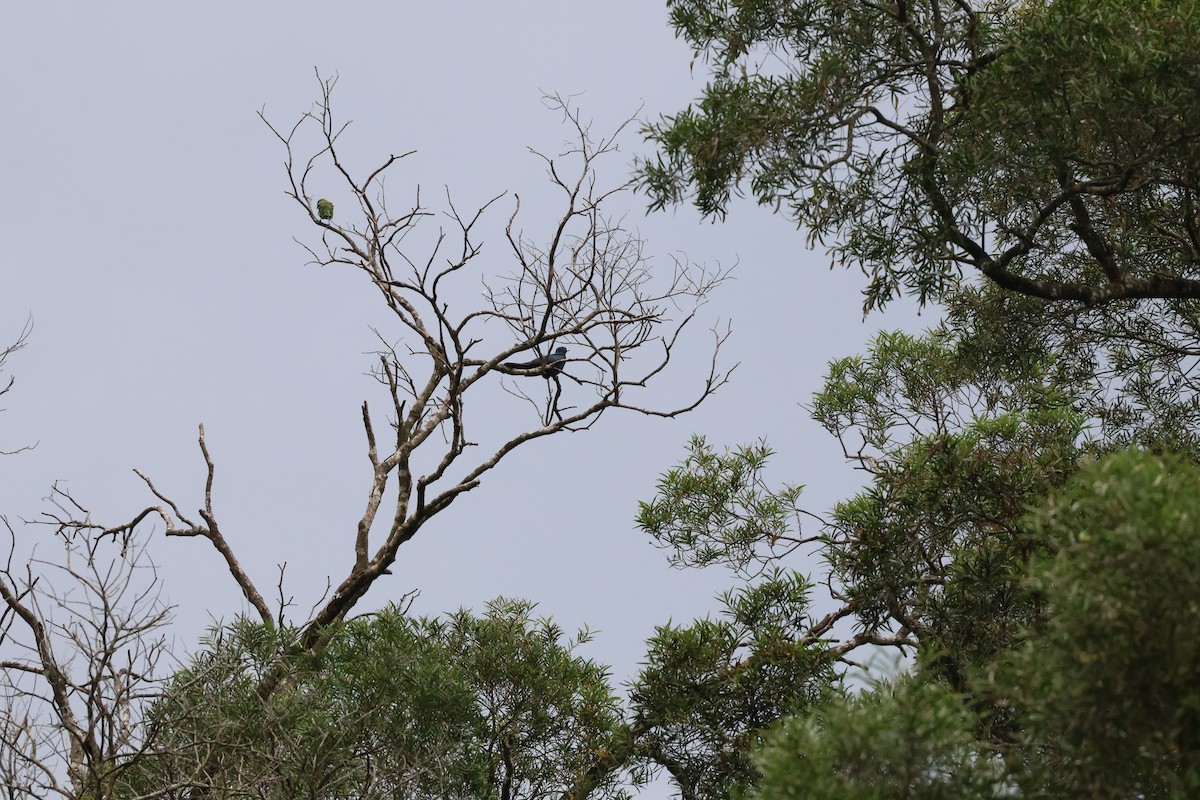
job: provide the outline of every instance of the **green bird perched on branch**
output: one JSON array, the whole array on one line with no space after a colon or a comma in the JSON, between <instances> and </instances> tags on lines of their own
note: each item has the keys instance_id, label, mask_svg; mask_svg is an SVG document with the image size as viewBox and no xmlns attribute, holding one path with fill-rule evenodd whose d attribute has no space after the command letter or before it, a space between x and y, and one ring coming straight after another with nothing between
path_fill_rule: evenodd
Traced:
<instances>
[{"instance_id":1,"label":"green bird perched on branch","mask_svg":"<svg viewBox=\"0 0 1200 800\"><path fill-rule=\"evenodd\" d=\"M317 215L323 222L332 219L334 206L332 202L323 198L317 201Z\"/></svg>"}]
</instances>

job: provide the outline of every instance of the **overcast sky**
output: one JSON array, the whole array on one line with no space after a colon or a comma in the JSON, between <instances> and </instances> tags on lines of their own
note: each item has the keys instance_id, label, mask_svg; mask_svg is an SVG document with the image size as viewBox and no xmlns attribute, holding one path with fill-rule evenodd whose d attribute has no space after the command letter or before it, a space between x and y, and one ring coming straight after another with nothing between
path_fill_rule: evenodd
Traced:
<instances>
[{"instance_id":1,"label":"overcast sky","mask_svg":"<svg viewBox=\"0 0 1200 800\"><path fill-rule=\"evenodd\" d=\"M571 93L599 130L681 109L698 94L704 72L670 30L664 4L551 2L29 3L8 7L0 34L0 60L5 78L0 210L4 259L0 275L0 341L11 342L31 315L35 327L28 347L9 362L17 381L0 418L0 450L37 442L35 450L0 460L0 511L12 519L36 517L51 483L60 479L104 523L123 521L152 500L130 469L139 467L189 512L201 505L204 474L195 429L203 421L217 468L214 503L225 535L262 590L273 588L278 563L287 562L287 589L303 610L346 574L369 475L358 409L366 399L382 411L387 397L368 376L373 325L387 324L387 312L360 273L312 267L293 237L310 237L310 225L284 193L283 152L255 112L289 125L320 96L314 70L339 75L334 112L353 122L342 151L365 168L398 151L417 150L390 178L389 194L420 186L431 203L448 186L463 207L508 190L535 196L545 176L526 146L554 150L569 134L539 101L543 92ZM641 219L645 202L632 196L627 203L657 265L680 251L696 262L739 266L706 310L705 325L732 320L726 364L740 363L732 382L695 413L671 421L611 412L592 431L528 444L402 548L393 576L377 583L359 611L419 589L418 612L439 613L504 595L529 598L571 630L585 621L601 633L587 653L613 666L619 680L634 673L653 626L705 615L732 580L726 573L674 572L633 523L638 500L651 498L658 475L679 460L693 431L721 446L767 438L779 453L769 473L774 481L808 484L805 506L821 512L858 485L833 441L799 408L819 386L828 359L860 352L875 329L925 323L903 309L861 321L861 276L828 270L827 256L805 250L802 232L748 204L721 225L700 220L689 207ZM205 542L173 539L154 546L171 601L179 606L178 637L187 646L211 619L228 619L243 610L240 595ZM602 177L620 183L642 146L634 125ZM668 395L688 396L701 376L682 368L671 375ZM480 274L510 269L499 246L478 264ZM535 204L524 217L528 233L545 224ZM486 238L498 239L504 217L496 216ZM17 528L29 542L46 530ZM817 559L795 565L819 571Z\"/></svg>"}]
</instances>

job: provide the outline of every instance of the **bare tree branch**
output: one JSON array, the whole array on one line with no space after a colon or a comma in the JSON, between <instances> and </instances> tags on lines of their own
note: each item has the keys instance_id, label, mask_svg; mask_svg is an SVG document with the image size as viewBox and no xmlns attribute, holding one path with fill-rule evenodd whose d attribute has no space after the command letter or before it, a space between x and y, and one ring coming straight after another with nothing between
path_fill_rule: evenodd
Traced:
<instances>
[{"instance_id":1,"label":"bare tree branch","mask_svg":"<svg viewBox=\"0 0 1200 800\"><path fill-rule=\"evenodd\" d=\"M600 138L566 98L546 98L572 132L571 142L554 156L534 150L559 198L560 211L540 237L521 228L522 203L515 194L503 229L513 267L508 273L485 279L484 304L465 313L455 313L446 298L460 294L452 284L465 275L481 276L475 267L483 248L481 230L505 195L498 195L465 214L448 192L444 214L450 225L432 232L420 258L411 245L420 223L435 214L421 205L419 191L412 205L396 215L389 211L383 189L385 174L406 155L390 157L362 181L356 181L338 153L346 126L336 121L330 104L335 79L322 81L322 100L293 127L282 130L264 119L285 148L290 196L322 231L321 244L305 246L316 265L353 267L371 280L402 330L403 348L389 343L381 352L377 377L391 394L393 439L383 451L367 404L362 411L373 475L354 537L354 566L303 630L301 649L318 646L324 629L344 616L396 559L397 552L428 520L471 489L512 450L528 442L563 431L589 429L609 408L625 408L649 415L672 416L689 411L727 380L715 356L729 332L716 334L709 371L692 399L677 407L655 408L630 402L626 397L665 371L695 310L728 274L676 260L670 277L653 275L643 240L621 218L605 210L629 185L603 186L596 172L596 161L616 151L615 139L624 127ZM467 462L464 455L477 444L468 434L473 418L467 398L483 392L481 381L493 374L514 379L502 387L538 408L538 426L510 433L487 454ZM570 406L562 405L566 393L558 372L541 381L504 363L521 353L545 357L554 344L569 347L561 373L572 387L591 390L590 400L571 391ZM321 182L323 194L351 197L349 221L320 218L313 186ZM379 519L386 490L396 489L396 503L386 524ZM300 156L302 138L315 131L314 156ZM547 396L538 401L527 387L545 384ZM328 176L340 182L340 189L328 187ZM420 472L412 466L417 462L433 465Z\"/></svg>"},{"instance_id":2,"label":"bare tree branch","mask_svg":"<svg viewBox=\"0 0 1200 800\"><path fill-rule=\"evenodd\" d=\"M59 540L62 558L48 562L32 556L21 569L13 567L17 538L7 519L0 518L9 536L8 556L0 575L0 597L5 607L0 619L0 644L12 657L0 661L0 752L0 784L9 796L110 797L112 787L123 771L144 755L152 737L143 722L144 711L161 686L170 650L164 631L172 611L160 598L161 583L142 543L123 542L117 555L105 554L105 536L82 538L69 528Z\"/></svg>"},{"instance_id":3,"label":"bare tree branch","mask_svg":"<svg viewBox=\"0 0 1200 800\"><path fill-rule=\"evenodd\" d=\"M0 351L0 373L2 372L10 356L14 354L25 347L32 332L33 325L32 316L26 320L20 333L15 341ZM6 383L1 374L0 375L0 397L8 393L12 388L15 382L15 377L10 375ZM12 455L33 448L37 444L22 446L14 450L0 450L0 455Z\"/></svg>"}]
</instances>

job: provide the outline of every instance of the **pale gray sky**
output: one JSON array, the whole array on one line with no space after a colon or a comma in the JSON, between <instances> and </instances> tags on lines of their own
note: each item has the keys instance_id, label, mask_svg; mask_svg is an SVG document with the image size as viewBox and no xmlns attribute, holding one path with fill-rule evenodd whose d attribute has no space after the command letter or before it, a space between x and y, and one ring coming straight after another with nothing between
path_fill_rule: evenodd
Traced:
<instances>
[{"instance_id":1,"label":"pale gray sky","mask_svg":"<svg viewBox=\"0 0 1200 800\"><path fill-rule=\"evenodd\" d=\"M704 70L688 75L692 53L671 34L664 4L631 1L555 2L29 3L9 6L0 33L0 66L5 77L0 195L0 341L9 342L31 314L36 325L29 346L10 362L18 381L0 418L0 450L37 440L36 450L0 460L0 514L33 518L53 481L63 480L102 522L122 521L151 500L130 469L140 468L191 512L202 500L203 465L194 439L202 421L217 468L215 506L225 534L262 589L274 586L277 562L287 562L287 587L304 609L351 564L353 527L366 495L368 472L358 406L365 398L382 411L386 397L365 374L375 340L368 326L387 324L387 312L359 273L311 268L293 237L311 234L285 190L281 148L254 112L288 125L319 96L313 69L340 74L334 112L355 121L342 152L366 167L394 152L417 150L387 184L399 196L418 183L431 204L447 184L464 207L512 189L534 197L544 177L526 145L554 149L568 134L540 103L541 91L569 93L602 130L638 111L646 118L680 109L697 94ZM705 615L729 575L673 571L633 524L637 500L651 497L658 475L680 459L692 431L721 446L766 437L779 452L771 472L774 480L809 484L806 505L821 512L857 485L834 443L802 410L831 358L860 352L874 329L915 319L906 311L861 322L861 276L834 272L787 222L747 205L724 224L703 223L689 208L636 221L660 265L680 250L696 261L740 265L706 310L706 325L731 318L734 330L724 358L741 364L730 384L697 412L669 422L609 412L591 432L528 444L403 548L393 577L376 584L360 611L419 588L418 612L438 613L503 595L531 598L569 630L586 621L601 632L589 654L614 666L618 680L633 674L654 625ZM238 592L205 542L173 539L153 548L179 616L178 636L189 646L210 618L228 618L243 608ZM620 182L641 143L635 125L606 176ZM680 370L668 388L689 395L700 376ZM521 498L541 494L540 512L530 516ZM504 216L495 216L487 238L498 240ZM524 216L527 231L538 224L536 205ZM497 240L495 270L508 269ZM644 203L631 196L630 209L640 218Z\"/></svg>"}]
</instances>

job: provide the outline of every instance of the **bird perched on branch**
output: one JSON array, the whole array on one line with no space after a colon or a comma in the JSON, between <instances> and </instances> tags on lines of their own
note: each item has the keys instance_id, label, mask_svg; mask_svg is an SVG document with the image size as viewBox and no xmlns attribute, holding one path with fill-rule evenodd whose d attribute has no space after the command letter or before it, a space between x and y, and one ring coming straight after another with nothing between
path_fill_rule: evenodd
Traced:
<instances>
[{"instance_id":1,"label":"bird perched on branch","mask_svg":"<svg viewBox=\"0 0 1200 800\"><path fill-rule=\"evenodd\" d=\"M332 202L323 198L317 200L317 214L320 220L327 221L332 219L334 206Z\"/></svg>"},{"instance_id":2,"label":"bird perched on branch","mask_svg":"<svg viewBox=\"0 0 1200 800\"><path fill-rule=\"evenodd\" d=\"M551 353L527 362L504 362L503 366L510 369L521 370L538 370L534 373L548 379L562 372L566 359L567 347L559 346Z\"/></svg>"}]
</instances>

